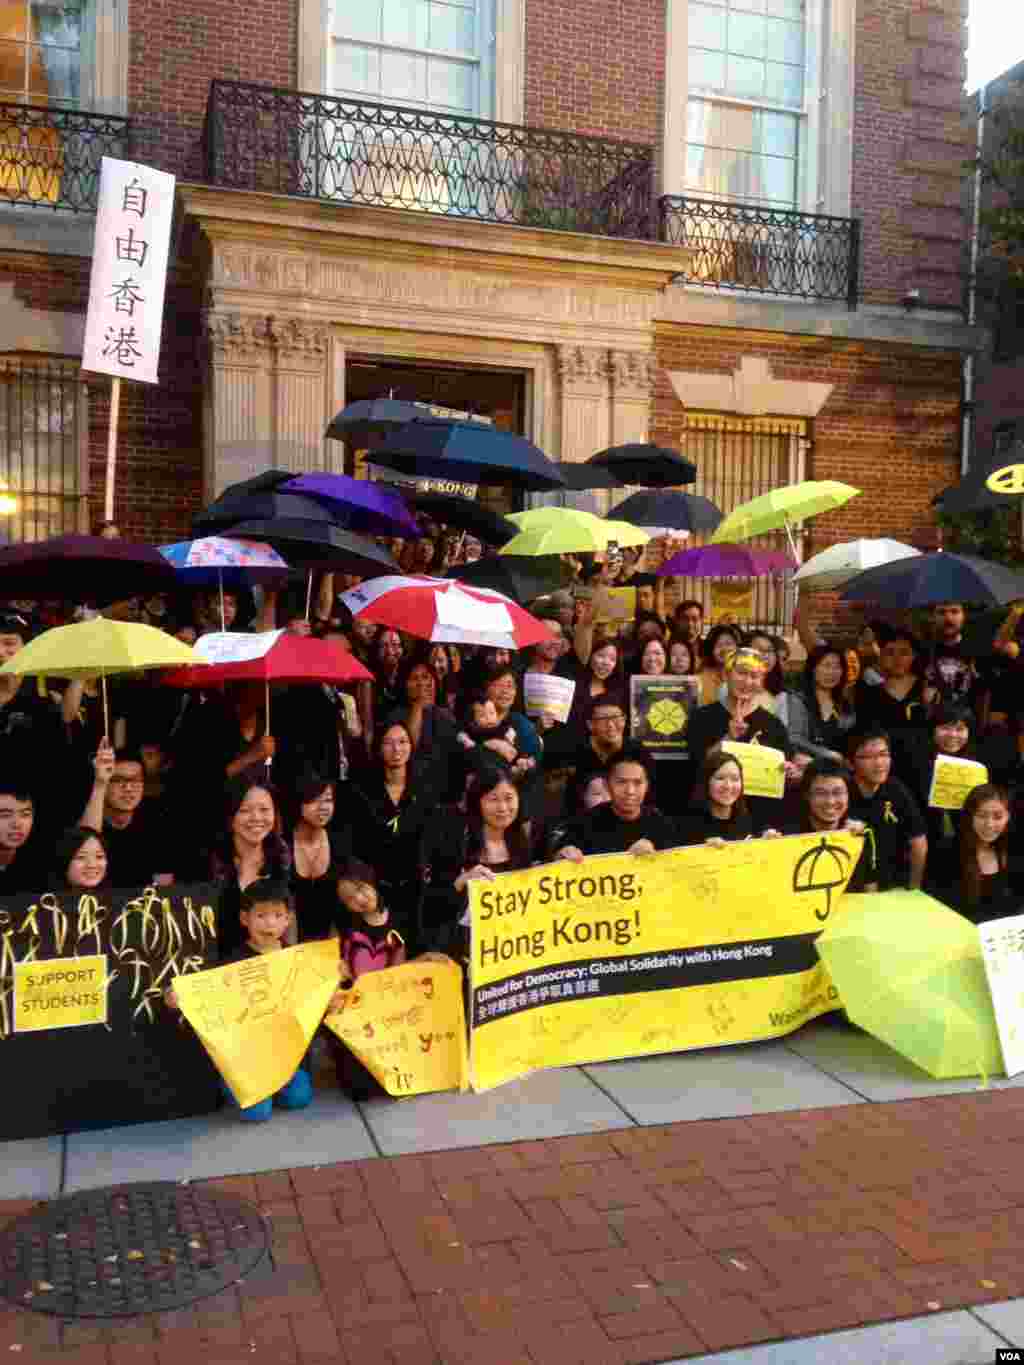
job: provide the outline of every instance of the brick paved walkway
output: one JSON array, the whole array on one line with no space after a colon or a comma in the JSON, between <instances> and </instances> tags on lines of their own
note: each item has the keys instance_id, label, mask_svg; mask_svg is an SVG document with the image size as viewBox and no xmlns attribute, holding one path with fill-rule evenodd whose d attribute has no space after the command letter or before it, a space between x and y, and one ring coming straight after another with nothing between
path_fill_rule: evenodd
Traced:
<instances>
[{"instance_id":1,"label":"brick paved walkway","mask_svg":"<svg viewBox=\"0 0 1024 1365\"><path fill-rule=\"evenodd\" d=\"M1011 1090L710 1121L237 1177L210 1182L256 1202L272 1222L273 1259L244 1284L186 1311L104 1325L60 1322L11 1308L0 1310L0 1359L49 1365L488 1365L636 1365L1024 1295L1024 1090ZM0 1219L31 1206L0 1203Z\"/></svg>"}]
</instances>

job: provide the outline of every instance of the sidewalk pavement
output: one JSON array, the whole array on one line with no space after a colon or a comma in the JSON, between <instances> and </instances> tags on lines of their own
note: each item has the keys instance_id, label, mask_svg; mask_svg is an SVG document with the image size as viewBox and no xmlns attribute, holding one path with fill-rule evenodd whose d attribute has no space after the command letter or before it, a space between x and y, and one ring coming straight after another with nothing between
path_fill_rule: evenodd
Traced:
<instances>
[{"instance_id":1,"label":"sidewalk pavement","mask_svg":"<svg viewBox=\"0 0 1024 1365\"><path fill-rule=\"evenodd\" d=\"M254 1131L225 1115L4 1147L0 1196L26 1189L33 1197L138 1179L201 1179L255 1202L271 1223L272 1255L244 1283L186 1310L112 1323L67 1322L0 1306L0 1358L35 1365L238 1365L618 1365L715 1359L716 1365L888 1365L925 1359L932 1365L983 1365L999 1346L1024 1342L1024 1087L933 1083L867 1037L819 1024L779 1042L545 1073L483 1096L446 1095L354 1107L325 1091L305 1114L281 1115ZM0 1203L0 1220L33 1206L30 1198ZM823 1081L838 1088L821 1102Z\"/></svg>"}]
</instances>

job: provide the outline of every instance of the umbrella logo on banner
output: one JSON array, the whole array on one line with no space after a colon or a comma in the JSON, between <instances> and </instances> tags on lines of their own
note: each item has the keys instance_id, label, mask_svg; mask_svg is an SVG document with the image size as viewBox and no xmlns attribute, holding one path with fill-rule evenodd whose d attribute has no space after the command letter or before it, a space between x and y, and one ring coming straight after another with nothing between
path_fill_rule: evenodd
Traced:
<instances>
[{"instance_id":1,"label":"umbrella logo on banner","mask_svg":"<svg viewBox=\"0 0 1024 1365\"><path fill-rule=\"evenodd\" d=\"M1024 464L1016 464L1003 467L991 473L986 480L986 487L994 493L1011 495L1024 493Z\"/></svg>"},{"instance_id":2,"label":"umbrella logo on banner","mask_svg":"<svg viewBox=\"0 0 1024 1365\"><path fill-rule=\"evenodd\" d=\"M825 910L815 910L815 917L823 923L830 915L833 890L844 887L848 874L849 855L843 846L830 844L824 835L820 844L810 849L802 855L794 867L792 885L793 893L825 893Z\"/></svg>"}]
</instances>

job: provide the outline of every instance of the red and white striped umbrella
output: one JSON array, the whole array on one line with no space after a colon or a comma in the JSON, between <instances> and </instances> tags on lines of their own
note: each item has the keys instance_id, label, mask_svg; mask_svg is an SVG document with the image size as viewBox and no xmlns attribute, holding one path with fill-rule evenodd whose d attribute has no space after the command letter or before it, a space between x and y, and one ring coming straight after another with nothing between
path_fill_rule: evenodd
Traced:
<instances>
[{"instance_id":1,"label":"red and white striped umbrella","mask_svg":"<svg viewBox=\"0 0 1024 1365\"><path fill-rule=\"evenodd\" d=\"M434 642L475 644L495 648L520 649L549 638L549 630L510 598L491 590L467 586L456 581L423 576L385 576L370 579L340 596L354 616Z\"/></svg>"}]
</instances>

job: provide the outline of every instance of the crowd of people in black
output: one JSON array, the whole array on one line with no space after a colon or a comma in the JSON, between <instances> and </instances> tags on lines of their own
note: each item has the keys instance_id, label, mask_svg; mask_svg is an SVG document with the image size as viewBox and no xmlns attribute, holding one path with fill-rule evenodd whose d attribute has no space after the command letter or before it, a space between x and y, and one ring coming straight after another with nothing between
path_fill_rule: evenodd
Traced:
<instances>
[{"instance_id":1,"label":"crowd of people in black","mask_svg":"<svg viewBox=\"0 0 1024 1365\"><path fill-rule=\"evenodd\" d=\"M720 624L705 633L701 603L686 600L666 614L662 583L627 555L601 563L574 561L575 583L529 606L549 635L522 652L428 643L349 615L338 595L359 580L325 575L309 618L283 594L194 594L182 601L129 599L108 610L193 640L208 630L281 627L342 638L375 678L344 690L316 683L274 688L269 732L263 685L235 684L203 692L168 688L156 673L111 681L109 735L95 686L0 675L0 894L89 891L186 882L215 883L221 960L290 942L338 934L350 976L424 953L464 959L468 950L468 883L543 861L617 852L641 855L679 846L847 828L867 833L850 891L920 887L976 922L1016 911L1020 881L1008 834L1024 776L1017 640L998 638L975 656L964 646L965 607L947 602L931 612L930 640L878 622L848 642L817 639L803 613L797 622L807 659L792 667L787 642L770 633ZM633 674L696 676L700 703L690 716L685 761L657 761L629 736L629 678ZM785 754L786 793L780 801L745 795L742 764L720 747L725 739L771 746ZM958 812L929 807L932 770L940 755L977 759L990 773ZM0 614L0 660L10 660L35 633L72 616L62 603L16 603ZM566 722L528 718L522 681L527 672L558 675L576 684ZM636 587L636 617L623 626L599 621L603 588L614 582Z\"/></svg>"}]
</instances>

